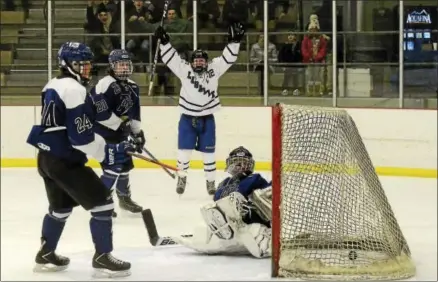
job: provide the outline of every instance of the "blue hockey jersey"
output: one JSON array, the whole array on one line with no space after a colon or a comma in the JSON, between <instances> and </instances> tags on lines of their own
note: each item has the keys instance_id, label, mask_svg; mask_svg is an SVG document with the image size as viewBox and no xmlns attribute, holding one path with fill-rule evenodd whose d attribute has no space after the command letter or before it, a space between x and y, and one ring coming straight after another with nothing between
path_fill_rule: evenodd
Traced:
<instances>
[{"instance_id":1,"label":"blue hockey jersey","mask_svg":"<svg viewBox=\"0 0 438 282\"><path fill-rule=\"evenodd\" d=\"M100 162L104 160L105 154L105 142L103 138L95 134L93 128L93 104L86 92L86 88L74 79L70 77L61 77L51 79L42 90L42 105L41 120L39 125L34 125L28 137L27 142L40 150L46 151L60 158L76 163L87 163L87 154L95 158Z\"/></svg>"},{"instance_id":2,"label":"blue hockey jersey","mask_svg":"<svg viewBox=\"0 0 438 282\"><path fill-rule=\"evenodd\" d=\"M131 80L123 81L118 81L113 77L108 75L103 78L91 89L90 94L94 102L95 108L95 131L105 139L110 142L117 143L124 141L128 137L126 132L119 130L121 123L125 120L129 120L130 122L132 132L137 133L141 130L140 103L139 98L139 88L135 82Z\"/></svg>"},{"instance_id":3,"label":"blue hockey jersey","mask_svg":"<svg viewBox=\"0 0 438 282\"><path fill-rule=\"evenodd\" d=\"M237 175L233 177L228 177L220 183L215 193L213 200L216 201L227 196L233 192L238 192L242 194L247 200L254 190L259 189L263 189L269 187L272 183L267 181L265 178L258 173L254 173L247 176L241 176Z\"/></svg>"}]
</instances>

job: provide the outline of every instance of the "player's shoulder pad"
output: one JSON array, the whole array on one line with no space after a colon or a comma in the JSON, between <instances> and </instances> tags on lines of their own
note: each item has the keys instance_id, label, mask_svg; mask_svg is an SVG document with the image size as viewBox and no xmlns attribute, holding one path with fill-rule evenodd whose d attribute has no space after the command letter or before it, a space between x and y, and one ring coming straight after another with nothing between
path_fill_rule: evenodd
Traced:
<instances>
[{"instance_id":1,"label":"player's shoulder pad","mask_svg":"<svg viewBox=\"0 0 438 282\"><path fill-rule=\"evenodd\" d=\"M109 89L113 88L115 90L114 88L120 87L118 86L115 78L109 75L107 75L98 81L98 83L92 88L94 88L94 92L96 95L103 94L107 93Z\"/></svg>"},{"instance_id":2,"label":"player's shoulder pad","mask_svg":"<svg viewBox=\"0 0 438 282\"><path fill-rule=\"evenodd\" d=\"M131 86L138 86L136 82L135 81L131 79L127 79L128 84Z\"/></svg>"},{"instance_id":3,"label":"player's shoulder pad","mask_svg":"<svg viewBox=\"0 0 438 282\"><path fill-rule=\"evenodd\" d=\"M64 78L56 79L51 80L45 87L47 89L53 89L64 103L67 109L72 109L77 107L80 105L85 103L85 99L87 95L87 91L86 88L74 79L69 77Z\"/></svg>"}]
</instances>

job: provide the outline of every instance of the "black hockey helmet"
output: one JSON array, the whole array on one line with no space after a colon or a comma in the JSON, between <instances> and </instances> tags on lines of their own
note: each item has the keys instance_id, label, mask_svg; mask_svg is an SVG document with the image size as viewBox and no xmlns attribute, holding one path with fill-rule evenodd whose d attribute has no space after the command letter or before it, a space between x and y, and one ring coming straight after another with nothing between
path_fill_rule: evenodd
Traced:
<instances>
[{"instance_id":1,"label":"black hockey helmet","mask_svg":"<svg viewBox=\"0 0 438 282\"><path fill-rule=\"evenodd\" d=\"M233 176L240 173L250 174L254 172L255 162L252 155L250 151L242 146L240 146L230 152L228 157L226 160L226 166L225 171Z\"/></svg>"},{"instance_id":2,"label":"black hockey helmet","mask_svg":"<svg viewBox=\"0 0 438 282\"><path fill-rule=\"evenodd\" d=\"M190 61L193 71L197 73L201 73L207 70L208 66L208 53L205 51L201 49L194 50L191 56L191 61Z\"/></svg>"}]
</instances>

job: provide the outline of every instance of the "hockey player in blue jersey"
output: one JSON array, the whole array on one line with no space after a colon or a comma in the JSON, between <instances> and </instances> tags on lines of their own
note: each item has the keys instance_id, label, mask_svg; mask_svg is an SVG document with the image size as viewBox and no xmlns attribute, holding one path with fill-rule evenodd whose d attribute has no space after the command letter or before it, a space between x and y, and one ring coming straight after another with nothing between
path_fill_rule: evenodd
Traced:
<instances>
[{"instance_id":1,"label":"hockey player in blue jersey","mask_svg":"<svg viewBox=\"0 0 438 282\"><path fill-rule=\"evenodd\" d=\"M192 237L176 237L172 239L181 244L202 253L209 254L221 254L225 255L244 254L250 254L255 257L260 258L269 257L271 254L271 239L270 218L270 214L265 214L254 205L252 201L254 195L259 191L267 191L271 185L264 177L257 173L253 173L255 164L251 153L241 146L230 152L229 156L226 161L226 171L231 175L221 182L214 196L214 202L206 205L201 208L201 213L205 222L204 225L195 230Z\"/></svg>"},{"instance_id":2,"label":"hockey player in blue jersey","mask_svg":"<svg viewBox=\"0 0 438 282\"><path fill-rule=\"evenodd\" d=\"M86 166L87 155L91 156L103 164L121 168L128 157L127 152L135 150L129 142L121 142L117 144L109 144L100 136L95 134L93 126L94 120L93 104L87 93L85 86L89 81L93 55L89 47L84 44L76 42L66 42L61 47L58 53L60 75L48 82L42 91L42 111L40 124L33 126L28 137L27 142L38 149L37 160L38 171L44 182L49 205L48 211L43 220L41 240L42 244L35 258L36 264L34 271L48 271L52 272L66 269L70 262L68 258L55 253L67 219L75 207L80 205L86 210L91 212L90 229L95 249L95 253L92 259L92 265L98 277L113 277L130 275L130 263L117 259L110 254L113 250L112 222L113 200L108 190L92 168Z\"/></svg>"},{"instance_id":3,"label":"hockey player in blue jersey","mask_svg":"<svg viewBox=\"0 0 438 282\"><path fill-rule=\"evenodd\" d=\"M139 88L137 84L129 78L132 74L133 68L132 62L127 51L120 49L116 49L111 52L109 56L109 71L108 75L99 80L97 84L90 91L91 96L95 104L96 118L95 131L111 144L126 141L130 135L138 152L141 153L146 141L141 125L139 93ZM131 192L129 178L129 171L133 169L133 162L131 156L123 165L121 171L116 167L106 164L102 164L103 173L101 179L110 190L116 190L116 194L119 200L119 205L121 209L134 213L140 213L143 208L131 199ZM113 217L117 216L114 211Z\"/></svg>"},{"instance_id":4,"label":"hockey player in blue jersey","mask_svg":"<svg viewBox=\"0 0 438 282\"><path fill-rule=\"evenodd\" d=\"M177 165L180 170L184 171L188 170L192 152L196 150L202 152L207 191L211 195L215 193L216 164L215 154L216 142L216 125L214 115L221 107L218 91L219 78L228 70L237 59L241 41L245 33L244 26L240 23L236 23L229 26L228 37L228 43L221 56L214 58L210 61L207 52L199 49L194 51L189 62L181 58L170 43L170 38L163 27L159 26L156 30L155 36L160 39L160 52L163 63L181 80L181 88L179 100L179 107L181 114L178 127L178 148ZM188 177L178 177L176 192L180 195L184 193Z\"/></svg>"}]
</instances>

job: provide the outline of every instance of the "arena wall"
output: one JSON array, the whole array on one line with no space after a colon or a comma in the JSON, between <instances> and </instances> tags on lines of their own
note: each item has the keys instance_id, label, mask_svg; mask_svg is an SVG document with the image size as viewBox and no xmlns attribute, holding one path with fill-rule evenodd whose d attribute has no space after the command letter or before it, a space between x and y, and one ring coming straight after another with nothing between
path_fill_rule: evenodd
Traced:
<instances>
[{"instance_id":1,"label":"arena wall","mask_svg":"<svg viewBox=\"0 0 438 282\"><path fill-rule=\"evenodd\" d=\"M437 178L437 111L433 110L347 109L357 125L373 162L379 175L427 177ZM216 115L217 131L217 151L218 169L223 169L225 159L229 151L237 146L242 145L250 149L258 162L257 170L269 170L271 158L271 107L225 107ZM40 119L40 107L26 106L1 106L1 167L34 167L36 163L35 158L36 150L25 142L31 126ZM164 107L154 106L142 108L143 128L146 134L147 142L147 148L158 158L166 163L174 165L177 151L177 129L179 114L177 107ZM194 152L191 167L197 169L202 169L202 157L200 153ZM156 167L141 160L135 160L135 166L143 168L151 168ZM90 161L89 166L99 167L96 161Z\"/></svg>"}]
</instances>

